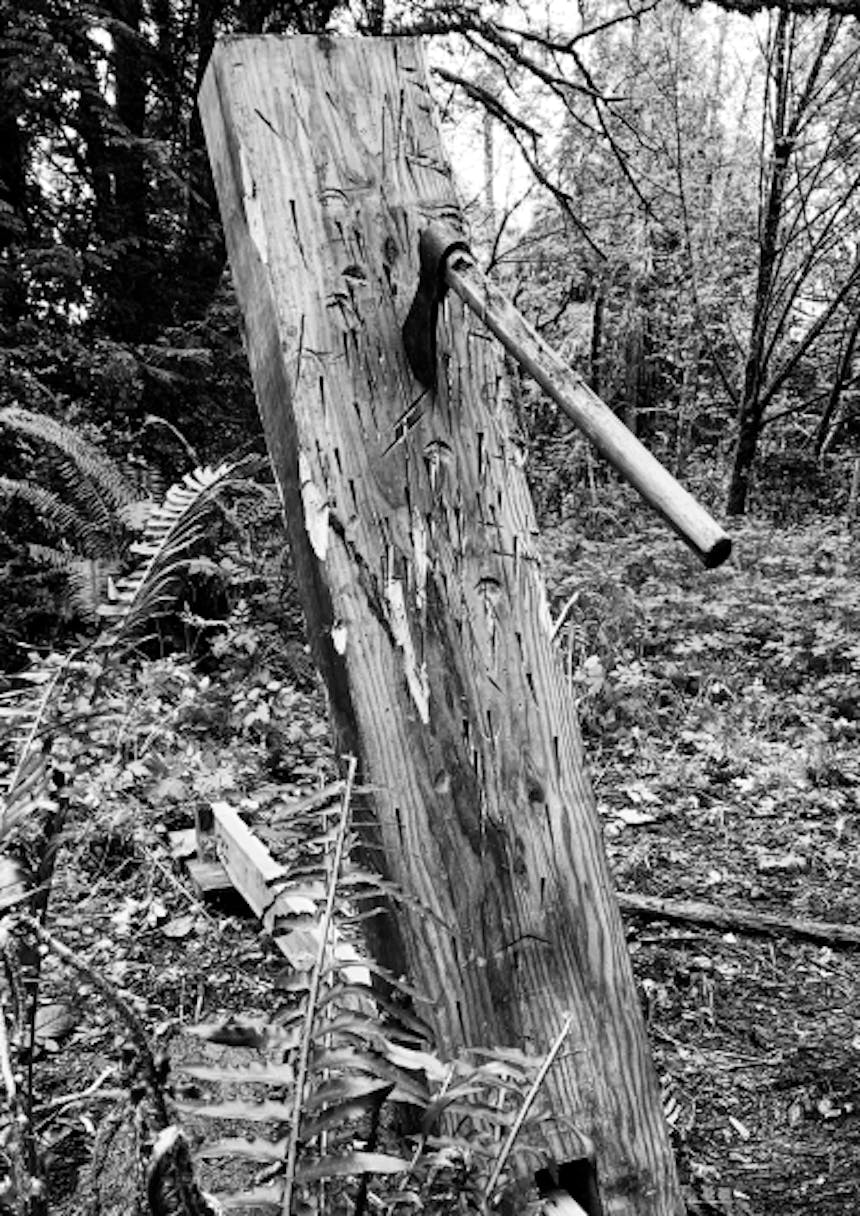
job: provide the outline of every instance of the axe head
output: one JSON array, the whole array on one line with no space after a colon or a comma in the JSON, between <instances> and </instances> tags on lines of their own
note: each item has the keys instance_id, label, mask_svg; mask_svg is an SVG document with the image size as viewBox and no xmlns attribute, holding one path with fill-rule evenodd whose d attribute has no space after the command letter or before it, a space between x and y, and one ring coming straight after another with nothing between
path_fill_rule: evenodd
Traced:
<instances>
[{"instance_id":1,"label":"axe head","mask_svg":"<svg viewBox=\"0 0 860 1216\"><path fill-rule=\"evenodd\" d=\"M454 229L438 223L422 230L419 240L419 280L416 293L402 329L403 341L407 360L414 376L425 388L435 389L437 381L437 360L436 333L439 306L447 290L446 271L447 260L453 252L461 252L471 256L468 244Z\"/></svg>"}]
</instances>

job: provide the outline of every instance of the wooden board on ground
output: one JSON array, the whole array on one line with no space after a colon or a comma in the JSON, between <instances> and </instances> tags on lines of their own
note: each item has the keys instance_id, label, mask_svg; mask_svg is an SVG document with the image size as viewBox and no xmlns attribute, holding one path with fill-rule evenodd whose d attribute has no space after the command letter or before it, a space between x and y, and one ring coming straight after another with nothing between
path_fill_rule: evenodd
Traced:
<instances>
[{"instance_id":1,"label":"wooden board on ground","mask_svg":"<svg viewBox=\"0 0 860 1216\"><path fill-rule=\"evenodd\" d=\"M275 931L280 917L294 917L297 911L313 914L316 908L308 896L297 894L294 888L282 890L288 871L276 861L263 843L235 810L225 802L212 805L212 830L202 842L196 828L178 830L170 833L171 851L175 859L184 861L190 878L202 894L234 888L261 921L264 929L273 934L273 941L287 959L302 970L313 964L309 945L301 949L301 966L298 961L296 931L278 936ZM217 861L195 855L198 849L208 852L210 848L217 854ZM307 931L309 941L315 947L318 940L311 925Z\"/></svg>"},{"instance_id":2,"label":"wooden board on ground","mask_svg":"<svg viewBox=\"0 0 860 1216\"><path fill-rule=\"evenodd\" d=\"M232 889L233 885L227 872L221 863L216 861L208 861L197 858L189 858L186 863L189 876L201 893L205 894Z\"/></svg>"},{"instance_id":3,"label":"wooden board on ground","mask_svg":"<svg viewBox=\"0 0 860 1216\"><path fill-rule=\"evenodd\" d=\"M268 929L275 913L277 886L285 880L287 872L283 866L277 863L263 843L250 829L235 809L225 802L212 803L213 819L213 834L216 854L234 886Z\"/></svg>"}]
</instances>

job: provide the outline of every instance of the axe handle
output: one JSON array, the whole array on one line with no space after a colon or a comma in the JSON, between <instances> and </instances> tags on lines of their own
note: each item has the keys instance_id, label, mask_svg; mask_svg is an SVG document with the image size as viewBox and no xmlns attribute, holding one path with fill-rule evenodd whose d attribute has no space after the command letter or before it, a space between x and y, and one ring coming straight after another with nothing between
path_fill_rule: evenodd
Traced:
<instances>
[{"instance_id":1,"label":"axe handle","mask_svg":"<svg viewBox=\"0 0 860 1216\"><path fill-rule=\"evenodd\" d=\"M615 468L668 523L710 569L720 565L731 553L731 540L719 524L665 468L572 369L567 366L502 293L487 280L466 255L454 253L446 263L444 271L445 283L455 292Z\"/></svg>"}]
</instances>

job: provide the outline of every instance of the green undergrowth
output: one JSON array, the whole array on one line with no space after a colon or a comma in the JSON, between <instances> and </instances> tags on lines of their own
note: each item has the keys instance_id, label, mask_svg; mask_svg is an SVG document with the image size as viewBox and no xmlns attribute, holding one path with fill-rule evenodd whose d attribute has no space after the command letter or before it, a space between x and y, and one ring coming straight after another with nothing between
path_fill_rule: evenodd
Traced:
<instances>
[{"instance_id":1,"label":"green undergrowth","mask_svg":"<svg viewBox=\"0 0 860 1216\"><path fill-rule=\"evenodd\" d=\"M17 1063L36 1053L35 1088L23 1090L7 1114L23 1127L10 1210L31 1214L44 1186L52 1211L137 1210L144 1187L175 1191L175 1160L163 1180L156 1168L166 1119L185 1130L170 1152L193 1143L196 1160L193 1188L205 1184L231 1197L228 1211L366 1210L444 1212L454 1202L478 1213L503 1194L526 1212L537 1202L527 1182L544 1100L535 1082L542 1060L499 1049L442 1059L433 1051L430 1030L409 1010L414 994L402 978L387 975L366 956L360 926L390 887L354 859L353 791L337 777L320 686L308 671L300 638L287 645L260 600L239 600L225 620L186 617L201 657L175 653L153 660L134 652L102 669L93 659L54 664L64 679L54 705L51 772L61 774L65 820L52 866L46 931L12 912L2 944L10 974L25 976L23 954L36 948L41 953L39 1014L27 1032L28 1003L8 993L10 1020L19 1027L9 1056ZM203 904L177 868L171 832L204 820L213 803L241 814L283 867L276 919L260 924ZM80 1145L80 1127L50 1114L52 1098L80 1068L87 1075L107 1060L115 1097L106 1115L99 1092L83 1102L93 1140ZM15 876L39 874L38 842L19 823L5 857L21 860ZM76 1144L83 1165L70 1185L59 1165Z\"/></svg>"}]
</instances>

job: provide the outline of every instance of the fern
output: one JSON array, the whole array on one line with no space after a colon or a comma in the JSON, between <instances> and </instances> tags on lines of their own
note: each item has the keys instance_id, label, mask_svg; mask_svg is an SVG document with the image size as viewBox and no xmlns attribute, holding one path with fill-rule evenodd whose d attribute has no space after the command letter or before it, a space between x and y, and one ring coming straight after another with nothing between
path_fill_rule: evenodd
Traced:
<instances>
[{"instance_id":1,"label":"fern","mask_svg":"<svg viewBox=\"0 0 860 1216\"><path fill-rule=\"evenodd\" d=\"M15 406L0 408L0 423L16 433L49 445L54 448L73 470L73 477L67 479L71 488L78 487L79 498L91 508L93 518L102 526L109 526L120 509L137 500L137 493L110 458L95 445L86 440L75 428L47 415Z\"/></svg>"},{"instance_id":2,"label":"fern","mask_svg":"<svg viewBox=\"0 0 860 1216\"><path fill-rule=\"evenodd\" d=\"M97 606L128 547L131 534L140 531L149 509L115 463L71 426L46 415L14 406L0 409L0 424L26 440L36 440L52 449L50 465L57 477L60 491L55 492L24 478L0 477L0 499L26 502L56 544L27 543L25 547L32 560L66 575L67 596L58 606L66 616L71 608L89 621L95 621Z\"/></svg>"},{"instance_id":3,"label":"fern","mask_svg":"<svg viewBox=\"0 0 860 1216\"><path fill-rule=\"evenodd\" d=\"M103 641L109 645L115 645L137 634L148 621L169 611L175 601L177 583L192 559L193 551L203 540L210 513L220 493L231 486L241 485L260 460L255 455L237 463L224 462L214 470L208 467L197 469L169 489L162 504L150 511L142 539L131 545L131 551L142 559L134 571L117 582L112 591L111 599L100 606L99 615L114 625Z\"/></svg>"},{"instance_id":4,"label":"fern","mask_svg":"<svg viewBox=\"0 0 860 1216\"><path fill-rule=\"evenodd\" d=\"M166 611L174 598L178 580L189 559L187 552L201 540L209 512L216 503L218 494L230 485L241 485L259 461L250 457L237 464L224 463L216 470L203 469L187 475L183 485L171 487L162 506L152 511L142 542L134 548L144 557L137 570L116 585L116 601L110 605L99 603L102 588L113 565L76 557L45 546L33 547L36 558L68 574L78 606L86 613L109 617L114 622L97 645L100 657L95 667L102 670L119 650L120 644L139 631L154 614ZM86 666L86 652L78 652L58 662L56 654L38 660L19 679L20 687L0 697L0 721L5 721L16 758L5 782L0 781L0 842L28 816L52 805L50 767L42 753L42 739L54 728L63 724L58 692L71 665Z\"/></svg>"},{"instance_id":5,"label":"fern","mask_svg":"<svg viewBox=\"0 0 860 1216\"><path fill-rule=\"evenodd\" d=\"M0 497L9 500L17 499L27 503L50 530L58 534L69 544L81 551L87 552L99 542L100 536L98 529L75 509L54 493L23 479L16 479L0 476Z\"/></svg>"},{"instance_id":6,"label":"fern","mask_svg":"<svg viewBox=\"0 0 860 1216\"><path fill-rule=\"evenodd\" d=\"M8 774L0 784L0 842L28 816L54 807L50 769L44 753L43 741L60 686L67 673L70 659L57 662L55 656L53 663L38 662L31 671L19 675L19 688L0 696L0 721L6 725L16 758Z\"/></svg>"},{"instance_id":7,"label":"fern","mask_svg":"<svg viewBox=\"0 0 860 1216\"><path fill-rule=\"evenodd\" d=\"M541 1116L538 1090L563 1037L543 1065L516 1052L467 1053L459 1060L444 1062L429 1048L430 1029L402 1006L411 989L362 957L347 929L364 899L378 900L380 880L350 861L350 779L283 806L273 815L290 861L288 876L272 893L278 916L271 930L289 959L295 941L315 943L314 966L289 972L289 1002L270 1023L232 1021L197 1028L202 1038L260 1052L248 1066L184 1065L189 1075L247 1095L183 1105L183 1113L215 1122L229 1121L231 1134L204 1144L200 1158L259 1165L268 1184L220 1198L227 1209L255 1204L283 1213L312 1200L317 1211L335 1207L324 1188L356 1188L355 1211L361 1210L368 1177L392 1175L391 1187L443 1201L455 1160L470 1161L476 1167L473 1199L476 1210L523 1168L522 1156L535 1153L533 1138ZM386 1104L406 1103L422 1113L422 1131L409 1155L380 1150L376 1142ZM234 1135L237 1120L256 1130L243 1137ZM330 807L335 797L341 803L333 823Z\"/></svg>"},{"instance_id":8,"label":"fern","mask_svg":"<svg viewBox=\"0 0 860 1216\"><path fill-rule=\"evenodd\" d=\"M97 622L99 614L99 608L108 589L108 581L116 572L119 564L115 561L75 556L69 552L48 546L30 543L27 550L32 559L42 566L53 569L65 577L69 595L68 603L63 607L72 609L88 622Z\"/></svg>"}]
</instances>

